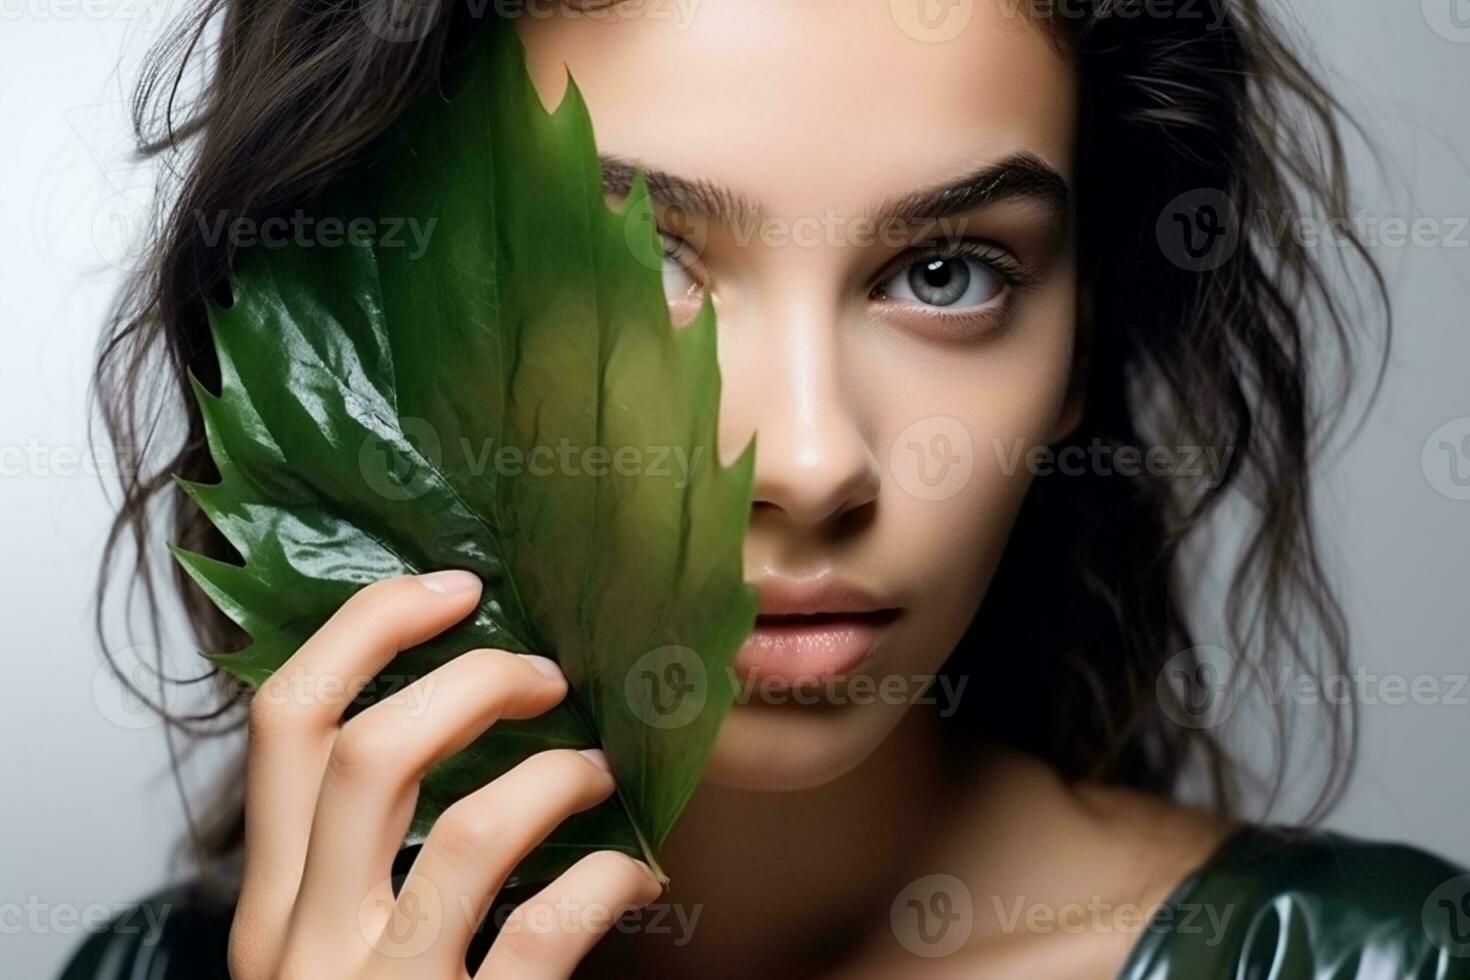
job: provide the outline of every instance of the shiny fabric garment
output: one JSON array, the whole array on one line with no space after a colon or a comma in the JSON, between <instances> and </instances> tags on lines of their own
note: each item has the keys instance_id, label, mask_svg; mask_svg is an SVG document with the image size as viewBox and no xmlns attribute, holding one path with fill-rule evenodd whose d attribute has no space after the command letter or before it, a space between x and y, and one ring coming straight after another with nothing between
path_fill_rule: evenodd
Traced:
<instances>
[{"instance_id":1,"label":"shiny fabric garment","mask_svg":"<svg viewBox=\"0 0 1470 980\"><path fill-rule=\"evenodd\" d=\"M1470 980L1470 873L1428 852L1406 845L1365 840L1327 831L1246 825L1227 838L1204 864L1184 879L1143 927L1118 980ZM62 973L61 980L227 980L226 951L232 909L189 885L160 892L118 918L85 943Z\"/></svg>"},{"instance_id":2,"label":"shiny fabric garment","mask_svg":"<svg viewBox=\"0 0 1470 980\"><path fill-rule=\"evenodd\" d=\"M1408 845L1363 840L1324 830L1305 832L1284 827L1244 826L1224 841L1207 863L1183 880L1152 918L1117 980L1194 980L1470 980L1470 873L1434 855Z\"/></svg>"}]
</instances>

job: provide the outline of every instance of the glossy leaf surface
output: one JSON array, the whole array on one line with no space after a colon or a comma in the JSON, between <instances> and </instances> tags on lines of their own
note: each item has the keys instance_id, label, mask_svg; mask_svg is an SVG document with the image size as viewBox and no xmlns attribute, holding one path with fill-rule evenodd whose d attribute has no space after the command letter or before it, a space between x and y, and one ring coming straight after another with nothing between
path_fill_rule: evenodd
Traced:
<instances>
[{"instance_id":1,"label":"glossy leaf surface","mask_svg":"<svg viewBox=\"0 0 1470 980\"><path fill-rule=\"evenodd\" d=\"M728 666L755 618L755 594L742 581L741 544L750 508L754 443L730 467L721 466L716 440L720 385L711 305L689 327L672 328L660 276L662 253L642 175L619 210L606 204L590 118L573 80L555 113L541 105L514 31L504 23L487 28L441 90L428 96L349 177L338 182L309 212L314 239L243 249L235 262L231 305L208 310L222 378L218 395L195 385L220 483L184 486L245 560L242 567L177 550L188 572L253 641L244 651L209 655L218 666L257 685L279 667L356 589L387 576L450 568L470 569L486 584L473 616L440 638L398 656L374 690L383 695L476 646L546 654L561 663L573 690L565 704L535 721L502 723L427 774L409 840L419 840L443 808L542 748L603 746L619 785L617 798L567 822L519 868L511 884L545 880L590 850L612 847L656 863L657 850L696 785L734 691Z\"/></svg>"}]
</instances>

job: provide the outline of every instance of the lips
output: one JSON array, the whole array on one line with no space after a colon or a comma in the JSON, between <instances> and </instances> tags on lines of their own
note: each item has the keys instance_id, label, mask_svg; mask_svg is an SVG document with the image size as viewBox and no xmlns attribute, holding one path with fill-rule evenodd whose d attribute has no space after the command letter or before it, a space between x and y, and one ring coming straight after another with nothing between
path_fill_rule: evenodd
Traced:
<instances>
[{"instance_id":1,"label":"lips","mask_svg":"<svg viewBox=\"0 0 1470 980\"><path fill-rule=\"evenodd\" d=\"M755 582L761 600L755 628L740 650L735 663L737 673L747 681L774 681L790 687L830 680L850 673L871 657L891 624L901 615L902 609L855 585L826 574L807 579L772 577Z\"/></svg>"}]
</instances>

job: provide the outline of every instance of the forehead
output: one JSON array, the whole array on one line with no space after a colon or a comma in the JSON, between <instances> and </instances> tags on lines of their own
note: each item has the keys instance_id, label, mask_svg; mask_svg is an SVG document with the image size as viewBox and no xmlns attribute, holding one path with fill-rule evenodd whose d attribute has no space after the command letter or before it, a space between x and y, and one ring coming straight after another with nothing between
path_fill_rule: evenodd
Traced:
<instances>
[{"instance_id":1,"label":"forehead","mask_svg":"<svg viewBox=\"0 0 1470 980\"><path fill-rule=\"evenodd\" d=\"M1005 0L939 5L919 0L653 0L580 15L556 3L516 18L538 89L548 105L558 104L569 68L589 105L600 149L678 174L708 178L750 196L774 214L804 214L824 208L851 210L908 187L934 183L1016 153L1030 152L1070 177L1076 101L1073 69L1048 39L1045 27L1023 17ZM931 7L963 17L934 27L916 16Z\"/></svg>"}]
</instances>

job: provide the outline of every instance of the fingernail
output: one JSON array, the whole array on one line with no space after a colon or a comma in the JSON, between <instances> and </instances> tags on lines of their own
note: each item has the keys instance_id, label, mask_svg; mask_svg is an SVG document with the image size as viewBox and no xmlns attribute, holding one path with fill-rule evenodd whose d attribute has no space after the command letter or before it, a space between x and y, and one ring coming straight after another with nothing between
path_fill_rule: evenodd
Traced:
<instances>
[{"instance_id":1,"label":"fingernail","mask_svg":"<svg viewBox=\"0 0 1470 980\"><path fill-rule=\"evenodd\" d=\"M599 768L606 772L610 772L610 766L604 752L599 749L585 749L578 752Z\"/></svg>"},{"instance_id":2,"label":"fingernail","mask_svg":"<svg viewBox=\"0 0 1470 980\"><path fill-rule=\"evenodd\" d=\"M648 876L651 880L659 884L662 888L662 883L649 865L645 862L638 859L634 859L634 863L640 867Z\"/></svg>"},{"instance_id":3,"label":"fingernail","mask_svg":"<svg viewBox=\"0 0 1470 980\"><path fill-rule=\"evenodd\" d=\"M523 654L522 658L540 673L550 678L564 680L564 674L555 661L542 656L530 654Z\"/></svg>"},{"instance_id":4,"label":"fingernail","mask_svg":"<svg viewBox=\"0 0 1470 980\"><path fill-rule=\"evenodd\" d=\"M445 570L420 575L416 578L422 586L432 592L444 595L465 593L480 589L480 581L477 576L470 572L462 570Z\"/></svg>"}]
</instances>

